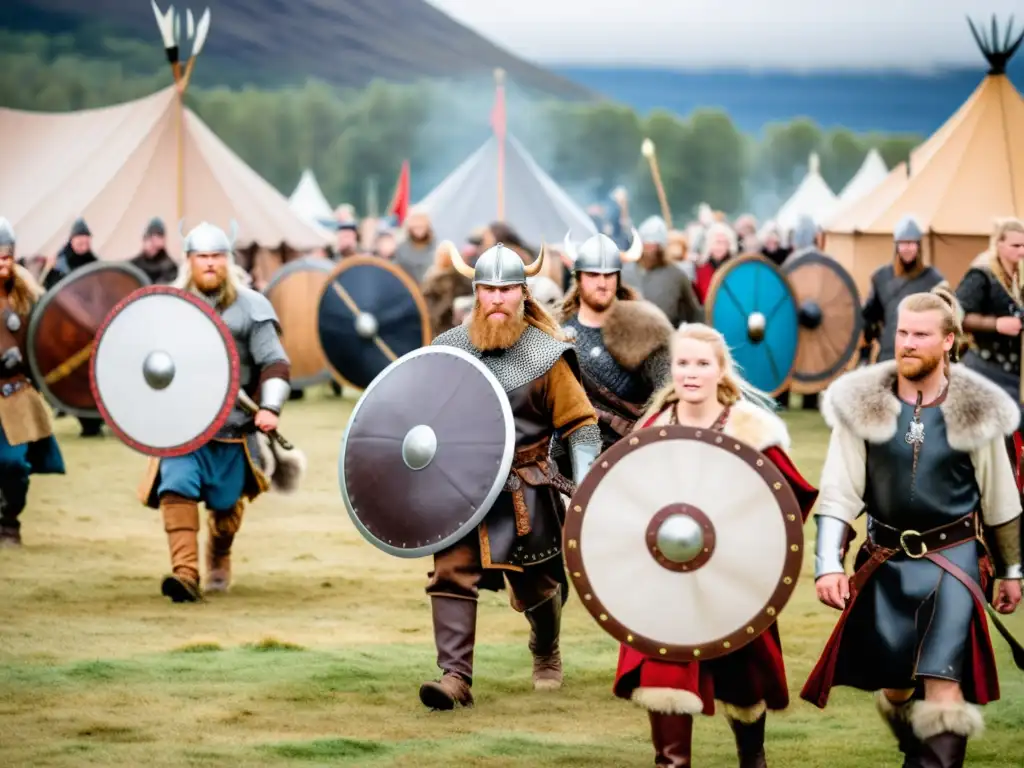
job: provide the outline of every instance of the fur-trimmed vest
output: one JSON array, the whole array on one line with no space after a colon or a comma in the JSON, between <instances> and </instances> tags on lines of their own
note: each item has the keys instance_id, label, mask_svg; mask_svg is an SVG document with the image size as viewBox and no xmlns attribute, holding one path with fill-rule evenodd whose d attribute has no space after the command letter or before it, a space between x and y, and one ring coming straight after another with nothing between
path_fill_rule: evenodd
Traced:
<instances>
[{"instance_id":1,"label":"fur-trimmed vest","mask_svg":"<svg viewBox=\"0 0 1024 768\"><path fill-rule=\"evenodd\" d=\"M723 433L761 451L774 447L787 452L791 444L790 438L786 424L779 416L755 404L745 400L740 400L732 405L724 428ZM673 396L661 408L649 409L637 423L635 430L642 428L656 413L657 417L649 426L663 426L669 423L671 416L671 410L679 400Z\"/></svg>"}]
</instances>

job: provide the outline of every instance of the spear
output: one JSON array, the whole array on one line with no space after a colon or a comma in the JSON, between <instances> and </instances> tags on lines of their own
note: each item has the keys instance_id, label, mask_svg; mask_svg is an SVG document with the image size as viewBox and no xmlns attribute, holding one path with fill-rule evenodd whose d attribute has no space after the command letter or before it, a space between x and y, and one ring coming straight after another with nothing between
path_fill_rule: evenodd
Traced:
<instances>
[{"instance_id":1,"label":"spear","mask_svg":"<svg viewBox=\"0 0 1024 768\"><path fill-rule=\"evenodd\" d=\"M655 185L659 200L662 212L662 216L665 221L668 228L673 229L671 213L661 178L656 156L655 145L651 139L645 137L641 149L642 154L648 160L653 181Z\"/></svg>"}]
</instances>

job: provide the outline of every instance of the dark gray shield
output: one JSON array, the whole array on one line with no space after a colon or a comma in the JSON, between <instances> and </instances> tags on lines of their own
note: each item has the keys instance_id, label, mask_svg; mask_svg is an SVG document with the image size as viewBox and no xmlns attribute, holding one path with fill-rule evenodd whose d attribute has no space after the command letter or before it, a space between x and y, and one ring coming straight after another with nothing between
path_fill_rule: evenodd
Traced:
<instances>
[{"instance_id":1,"label":"dark gray shield","mask_svg":"<svg viewBox=\"0 0 1024 768\"><path fill-rule=\"evenodd\" d=\"M829 383L845 371L854 357L863 328L863 319L859 294L853 278L838 262L822 253L811 251L786 260L782 268L798 301L799 345L791 386L792 391L802 394L812 394L824 390Z\"/></svg>"},{"instance_id":2,"label":"dark gray shield","mask_svg":"<svg viewBox=\"0 0 1024 768\"><path fill-rule=\"evenodd\" d=\"M406 558L423 557L447 548L472 532L488 513L507 480L514 454L515 430L510 405L501 385L482 363L464 351L447 346L427 346L414 351L391 363L366 389L353 411L340 446L339 477L342 496L350 517L361 534L376 547L392 555Z\"/></svg>"}]
</instances>

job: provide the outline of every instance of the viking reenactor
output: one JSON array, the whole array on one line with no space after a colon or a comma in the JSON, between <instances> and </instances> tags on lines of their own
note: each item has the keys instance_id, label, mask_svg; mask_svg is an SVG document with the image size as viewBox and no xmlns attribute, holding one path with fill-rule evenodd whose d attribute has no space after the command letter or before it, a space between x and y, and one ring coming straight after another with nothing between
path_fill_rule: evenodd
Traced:
<instances>
[{"instance_id":1,"label":"viking reenactor","mask_svg":"<svg viewBox=\"0 0 1024 768\"><path fill-rule=\"evenodd\" d=\"M838 379L825 393L822 410L832 434L822 474L815 563L816 590L820 601L843 612L801 696L824 709L833 685L876 692L877 707L906 757L904 765L955 768L963 767L968 739L983 728L978 706L1000 698L995 659L985 619L987 602L979 562L984 541L993 551L1000 581L992 604L999 613L1013 613L1021 598L1020 500L1003 441L1020 423L1019 405L995 384L954 361L962 332L956 299L942 287L930 293L913 294L902 299L895 317L896 360L859 369ZM856 559L853 576L847 577L843 559L853 536L851 525L865 511L868 536ZM992 623L1015 645L993 610Z\"/></svg>"},{"instance_id":2,"label":"viking reenactor","mask_svg":"<svg viewBox=\"0 0 1024 768\"><path fill-rule=\"evenodd\" d=\"M455 269L451 262L450 254L446 244L438 245L432 266L426 271L421 284L421 289L429 311L432 336L439 335L459 324L454 317L454 306L456 298L473 295L471 283Z\"/></svg>"},{"instance_id":3,"label":"viking reenactor","mask_svg":"<svg viewBox=\"0 0 1024 768\"><path fill-rule=\"evenodd\" d=\"M643 298L660 309L674 328L685 322L697 322L703 320L703 312L693 287L685 272L669 261L666 252L668 241L668 229L664 220L656 216L652 216L643 222L638 230L633 230L634 238L630 251L635 245L637 231L644 251L637 261L626 263L621 273L621 279L638 290Z\"/></svg>"},{"instance_id":4,"label":"viking reenactor","mask_svg":"<svg viewBox=\"0 0 1024 768\"><path fill-rule=\"evenodd\" d=\"M5 218L0 218L0 546L21 546L20 515L26 506L31 474L65 474L64 462L53 434L48 410L41 396L32 384L27 363L25 343L30 314L43 291L27 269L15 263L16 238L13 228Z\"/></svg>"},{"instance_id":5,"label":"viking reenactor","mask_svg":"<svg viewBox=\"0 0 1024 768\"><path fill-rule=\"evenodd\" d=\"M738 255L739 249L736 233L726 224L720 221L715 221L706 229L702 247L701 259L696 268L696 279L694 287L698 298L702 306L706 303L711 284L716 272L732 259Z\"/></svg>"},{"instance_id":6,"label":"viking reenactor","mask_svg":"<svg viewBox=\"0 0 1024 768\"><path fill-rule=\"evenodd\" d=\"M395 264L405 270L417 284L422 283L428 270L435 261L435 238L429 216L424 209L413 208L408 212L405 222L405 238L398 246L392 258Z\"/></svg>"},{"instance_id":7,"label":"viking reenactor","mask_svg":"<svg viewBox=\"0 0 1024 768\"><path fill-rule=\"evenodd\" d=\"M484 364L506 393L515 427L515 453L507 483L483 521L471 534L436 555L426 591L431 598L438 667L444 672L440 680L423 684L419 699L428 707L445 710L472 703L473 658L479 589L502 589L502 576L508 580L513 608L525 614L531 627L529 646L533 656L533 685L536 690L557 689L563 684L559 641L562 607L569 594L561 554L562 493L571 494L573 484L557 472L548 457L549 445L556 431L564 439L573 467L574 482L580 482L602 449L596 416L581 382L574 346L562 339L557 322L531 297L526 280L540 272L545 250L527 267L518 253L498 243L479 256L474 269L467 266L453 244L449 244L454 267L473 282L476 297L471 322L451 329L431 342L464 351Z\"/></svg>"},{"instance_id":8,"label":"viking reenactor","mask_svg":"<svg viewBox=\"0 0 1024 768\"><path fill-rule=\"evenodd\" d=\"M154 284L169 284L174 281L178 273L178 266L166 251L166 233L163 221L155 216L149 223L144 231L142 249L141 253L132 259L131 263L143 271Z\"/></svg>"},{"instance_id":9,"label":"viking reenactor","mask_svg":"<svg viewBox=\"0 0 1024 768\"><path fill-rule=\"evenodd\" d=\"M923 231L914 217L908 215L901 219L894 229L894 257L892 263L879 268L871 276L869 296L863 308L864 336L864 345L861 349L861 363L869 361L872 342L877 341L879 346L876 362L892 361L895 356L895 338L898 307L903 298L915 293L927 292L945 280L934 267L924 264L922 249Z\"/></svg>"},{"instance_id":10,"label":"viking reenactor","mask_svg":"<svg viewBox=\"0 0 1024 768\"><path fill-rule=\"evenodd\" d=\"M566 236L565 249L573 263L575 281L561 307L560 317L565 334L573 340L580 363L583 383L597 414L605 449L629 433L653 393L668 379L670 365L668 344L673 329L663 312L650 302L642 300L636 290L623 283L621 277L623 261L634 262L640 257L643 247L639 236L634 230L634 239L628 251L622 256L615 242L603 234L594 235L577 249Z\"/></svg>"},{"instance_id":11,"label":"viking reenactor","mask_svg":"<svg viewBox=\"0 0 1024 768\"><path fill-rule=\"evenodd\" d=\"M741 768L758 768L766 765L764 747L767 710L784 710L790 702L779 631L774 621L750 643L708 662L672 662L625 644L621 645L614 691L616 696L629 699L648 711L656 766L690 766L693 715L714 715L716 699L722 703L734 735ZM786 455L791 441L784 422L770 410L772 399L740 378L721 333L701 323L681 326L672 336L671 381L658 391L636 428L677 425L722 433L758 450L779 469L795 493L805 518L818 495ZM727 488L731 478L721 477L722 487ZM676 472L687 473L687 467L677 467Z\"/></svg>"},{"instance_id":12,"label":"viking reenactor","mask_svg":"<svg viewBox=\"0 0 1024 768\"><path fill-rule=\"evenodd\" d=\"M161 592L175 602L195 602L201 597L198 544L200 501L208 508L207 592L226 592L231 580L231 548L242 521L245 499L251 501L271 487L271 478L285 490L295 488L304 469L304 458L300 452L269 452L269 441L257 438L258 432L267 433L276 430L279 415L290 394L290 363L280 341L280 324L272 305L263 295L244 286L232 261L233 239L216 226L203 222L184 238L185 261L173 286L193 293L217 311L232 334L240 360L242 389L259 405L255 417L238 405L211 442L186 455L152 461L140 489L141 502L161 511L170 549L172 573L163 580Z\"/></svg>"}]
</instances>

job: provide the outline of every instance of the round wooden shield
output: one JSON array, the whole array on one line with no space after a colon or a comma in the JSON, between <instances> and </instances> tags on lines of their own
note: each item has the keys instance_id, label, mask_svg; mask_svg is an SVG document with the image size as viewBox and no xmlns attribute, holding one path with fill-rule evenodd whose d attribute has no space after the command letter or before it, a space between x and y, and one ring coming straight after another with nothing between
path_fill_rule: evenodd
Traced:
<instances>
[{"instance_id":1,"label":"round wooden shield","mask_svg":"<svg viewBox=\"0 0 1024 768\"><path fill-rule=\"evenodd\" d=\"M790 258L781 266L798 301L799 343L790 389L798 394L813 394L823 391L833 380L846 371L854 358L863 328L863 318L860 298L853 278L838 262L824 254L813 251Z\"/></svg>"},{"instance_id":2,"label":"round wooden shield","mask_svg":"<svg viewBox=\"0 0 1024 768\"><path fill-rule=\"evenodd\" d=\"M275 272L263 292L275 309L282 328L281 340L291 364L291 387L297 390L329 381L332 377L318 339L317 328L318 300L336 264L324 258L308 257L289 262Z\"/></svg>"},{"instance_id":3,"label":"round wooden shield","mask_svg":"<svg viewBox=\"0 0 1024 768\"><path fill-rule=\"evenodd\" d=\"M61 280L41 298L29 322L27 342L29 365L38 388L53 407L78 417L100 418L90 383L89 364L97 332L110 311L123 299L140 288L152 284L146 274L132 264L124 262L98 262L75 270Z\"/></svg>"},{"instance_id":4,"label":"round wooden shield","mask_svg":"<svg viewBox=\"0 0 1024 768\"><path fill-rule=\"evenodd\" d=\"M760 452L719 432L677 426L641 429L608 449L586 475L569 504L564 531L564 550L569 573L587 611L612 637L654 658L672 661L703 661L723 656L747 645L773 624L794 591L803 561L803 522L798 500L781 471Z\"/></svg>"},{"instance_id":5,"label":"round wooden shield","mask_svg":"<svg viewBox=\"0 0 1024 768\"><path fill-rule=\"evenodd\" d=\"M170 286L157 285L139 289L120 302L106 317L97 334L90 369L90 382L99 412L112 431L131 448L146 455L165 458L191 453L209 442L223 426L237 404L241 373L239 356L231 332L216 311L194 295Z\"/></svg>"},{"instance_id":6,"label":"round wooden shield","mask_svg":"<svg viewBox=\"0 0 1024 768\"><path fill-rule=\"evenodd\" d=\"M338 467L341 492L349 516L360 533L376 547L392 555L405 558L426 556L447 548L471 532L486 516L506 484L514 455L516 431L509 401L501 385L485 365L468 353L450 346L425 346L392 362L366 389L351 414L342 441Z\"/></svg>"},{"instance_id":7,"label":"round wooden shield","mask_svg":"<svg viewBox=\"0 0 1024 768\"><path fill-rule=\"evenodd\" d=\"M745 255L728 261L715 274L709 287L705 308L707 323L722 333L744 378L757 388L772 395L777 395L788 389L796 359L799 337L799 325L796 299L786 277L774 263L758 255Z\"/></svg>"},{"instance_id":8,"label":"round wooden shield","mask_svg":"<svg viewBox=\"0 0 1024 768\"><path fill-rule=\"evenodd\" d=\"M417 285L404 270L379 257L354 256L345 258L337 266L324 286L317 308L319 342L330 369L339 383L355 389L364 389L390 364L404 355L431 342L431 330L426 303Z\"/></svg>"}]
</instances>

